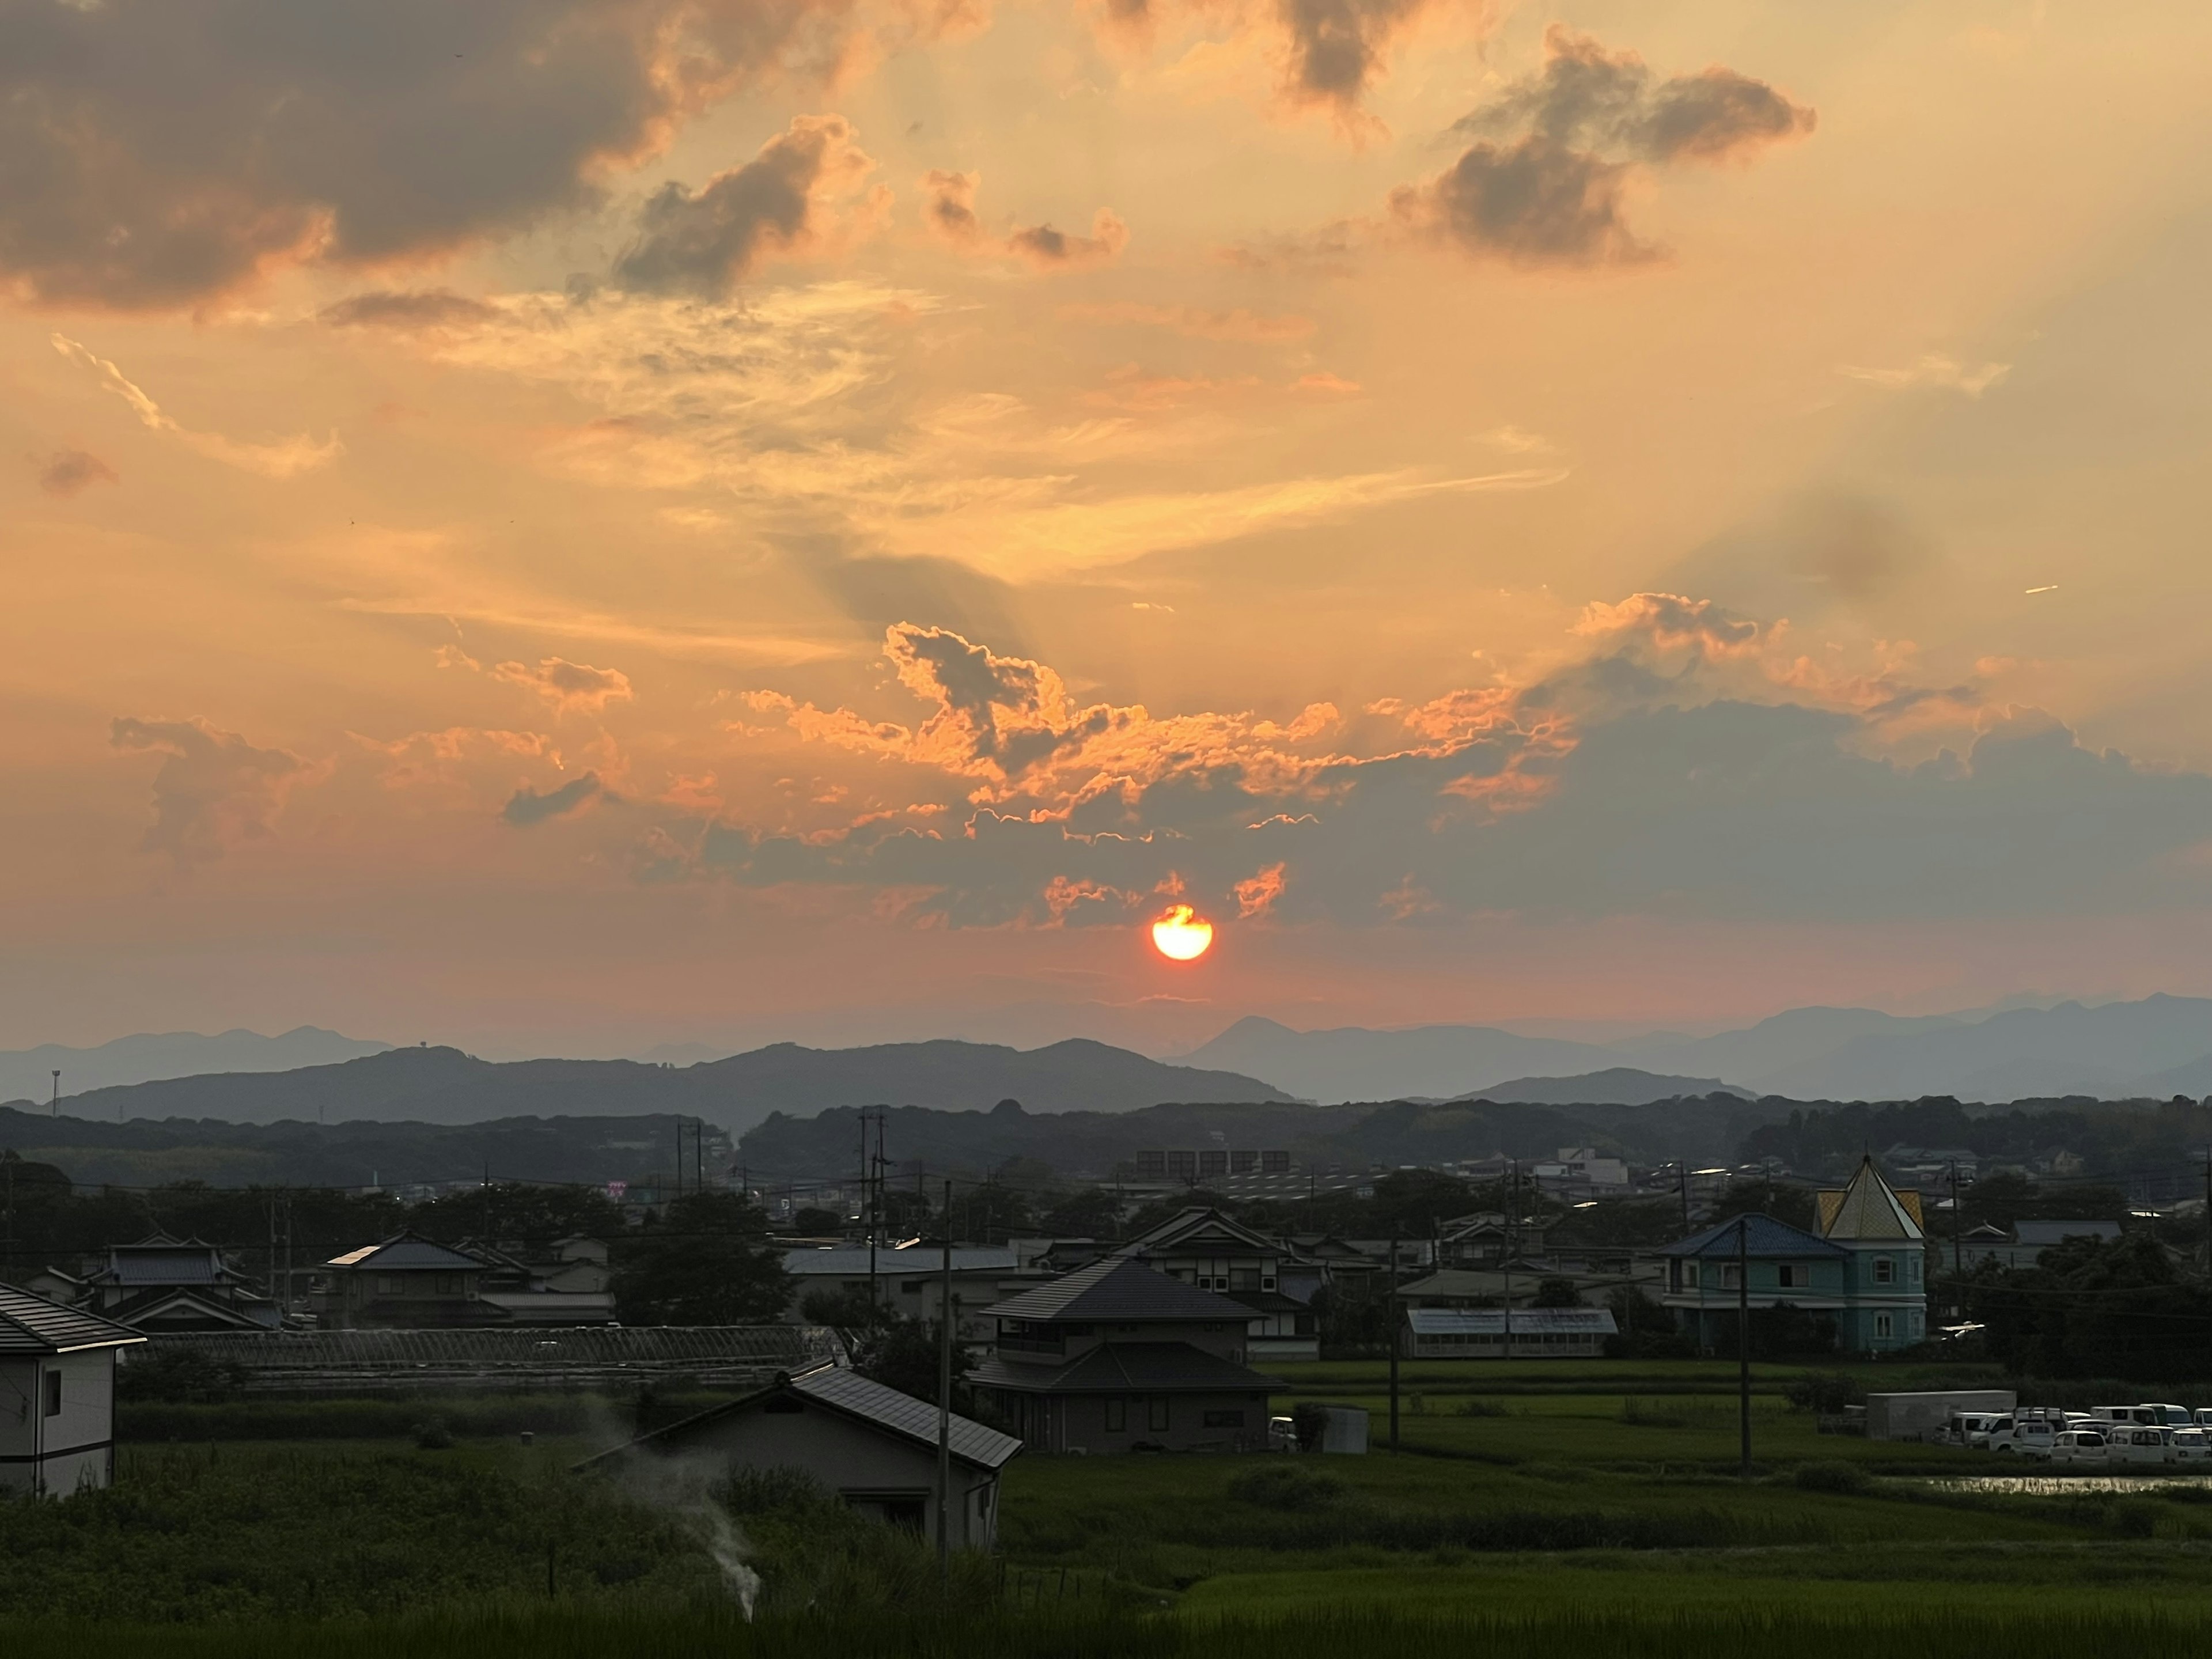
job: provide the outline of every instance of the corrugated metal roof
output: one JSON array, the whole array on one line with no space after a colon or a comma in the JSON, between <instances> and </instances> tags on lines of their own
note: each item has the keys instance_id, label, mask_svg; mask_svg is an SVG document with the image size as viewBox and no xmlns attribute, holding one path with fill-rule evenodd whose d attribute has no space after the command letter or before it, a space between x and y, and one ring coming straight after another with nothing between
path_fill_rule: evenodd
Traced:
<instances>
[{"instance_id":1,"label":"corrugated metal roof","mask_svg":"<svg viewBox=\"0 0 2212 1659\"><path fill-rule=\"evenodd\" d=\"M1511 1315L1511 1328L1514 1336L1550 1334L1613 1335L1618 1331L1614 1316L1608 1309L1516 1309ZM1504 1334L1507 1322L1504 1310L1443 1310L1413 1309L1406 1310L1409 1328L1418 1335L1448 1334Z\"/></svg>"},{"instance_id":2,"label":"corrugated metal roof","mask_svg":"<svg viewBox=\"0 0 2212 1659\"><path fill-rule=\"evenodd\" d=\"M111 1251L106 1277L118 1285L135 1286L212 1285L221 1282L224 1275L213 1249L118 1249Z\"/></svg>"},{"instance_id":3,"label":"corrugated metal roof","mask_svg":"<svg viewBox=\"0 0 2212 1659\"><path fill-rule=\"evenodd\" d=\"M986 1316L1044 1322L1248 1322L1250 1310L1129 1259L1109 1256L985 1310Z\"/></svg>"},{"instance_id":4,"label":"corrugated metal roof","mask_svg":"<svg viewBox=\"0 0 2212 1659\"><path fill-rule=\"evenodd\" d=\"M800 1276L866 1277L871 1271L870 1253L864 1248L795 1249L782 1253L786 1270ZM874 1255L874 1272L878 1279L939 1273L943 1267L940 1249L919 1247L908 1249L878 1249ZM1018 1254L1011 1249L956 1246L951 1252L953 1272L1015 1272L1021 1266Z\"/></svg>"},{"instance_id":5,"label":"corrugated metal roof","mask_svg":"<svg viewBox=\"0 0 2212 1659\"><path fill-rule=\"evenodd\" d=\"M1693 1256L1733 1257L1738 1253L1738 1223L1745 1224L1745 1253L1756 1258L1796 1258L1847 1254L1842 1247L1766 1215L1755 1213L1729 1218L1665 1249L1662 1254L1670 1257Z\"/></svg>"},{"instance_id":6,"label":"corrugated metal roof","mask_svg":"<svg viewBox=\"0 0 2212 1659\"><path fill-rule=\"evenodd\" d=\"M939 1412L935 1405L896 1390L845 1368L826 1367L793 1378L789 1386L797 1392L934 1448L937 1443ZM999 1468L1021 1449L1022 1441L953 1413L948 1420L948 1443L952 1455L985 1468Z\"/></svg>"},{"instance_id":7,"label":"corrugated metal roof","mask_svg":"<svg viewBox=\"0 0 2212 1659\"><path fill-rule=\"evenodd\" d=\"M971 1384L1032 1393L1067 1394L1109 1394L1135 1392L1270 1392L1278 1381L1186 1343L1103 1343L1063 1366L1032 1365L991 1358L970 1371Z\"/></svg>"},{"instance_id":8,"label":"corrugated metal roof","mask_svg":"<svg viewBox=\"0 0 2212 1659\"><path fill-rule=\"evenodd\" d=\"M64 1306L12 1285L0 1284L0 1354L54 1354L87 1349L120 1346L145 1341L139 1334L94 1315Z\"/></svg>"}]
</instances>

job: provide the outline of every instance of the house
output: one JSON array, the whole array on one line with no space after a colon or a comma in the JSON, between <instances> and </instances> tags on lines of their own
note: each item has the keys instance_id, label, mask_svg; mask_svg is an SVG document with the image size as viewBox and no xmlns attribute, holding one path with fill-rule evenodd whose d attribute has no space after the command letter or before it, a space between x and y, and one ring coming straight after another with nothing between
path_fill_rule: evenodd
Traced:
<instances>
[{"instance_id":1,"label":"house","mask_svg":"<svg viewBox=\"0 0 2212 1659\"><path fill-rule=\"evenodd\" d=\"M1436 1254L1440 1264L1451 1268L1495 1267L1510 1257L1542 1255L1546 1237L1542 1227L1524 1223L1510 1225L1502 1213L1486 1212L1447 1223L1436 1243Z\"/></svg>"},{"instance_id":2,"label":"house","mask_svg":"<svg viewBox=\"0 0 2212 1659\"><path fill-rule=\"evenodd\" d=\"M477 1295L483 1322L564 1327L607 1323L615 1318L607 1245L601 1240L572 1237L551 1246L550 1260L529 1261L514 1249L465 1240L458 1249L483 1265Z\"/></svg>"},{"instance_id":3,"label":"house","mask_svg":"<svg viewBox=\"0 0 2212 1659\"><path fill-rule=\"evenodd\" d=\"M1404 1311L1400 1351L1405 1357L1430 1358L1595 1358L1604 1355L1606 1339L1616 1334L1616 1323L1610 1310L1586 1308L1460 1310L1409 1308Z\"/></svg>"},{"instance_id":4,"label":"house","mask_svg":"<svg viewBox=\"0 0 2212 1659\"><path fill-rule=\"evenodd\" d=\"M107 1486L113 1478L113 1404L117 1350L147 1340L143 1335L110 1320L0 1283L0 1400L13 1409L0 1407L0 1491L65 1497L85 1486Z\"/></svg>"},{"instance_id":5,"label":"house","mask_svg":"<svg viewBox=\"0 0 2212 1659\"><path fill-rule=\"evenodd\" d=\"M804 1371L779 1373L769 1386L656 1431L577 1467L612 1470L646 1456L705 1460L717 1475L732 1468L799 1470L858 1510L936 1539L939 1407L827 1363ZM994 1544L1000 1471L1023 1448L1019 1440L956 1413L950 1418L948 1439L951 1478L945 1506L951 1547L988 1551Z\"/></svg>"},{"instance_id":6,"label":"house","mask_svg":"<svg viewBox=\"0 0 2212 1659\"><path fill-rule=\"evenodd\" d=\"M904 1249L881 1245L872 1253L866 1246L788 1249L783 1253L784 1267L795 1283L795 1291L782 1316L787 1323L816 1323L805 1312L807 1305L826 1295L868 1301L901 1317L934 1322L939 1316L944 1267L942 1246L916 1244ZM1020 1257L1014 1249L954 1245L951 1254L955 1331L963 1344L988 1341L994 1326L984 1311L1024 1277Z\"/></svg>"},{"instance_id":7,"label":"house","mask_svg":"<svg viewBox=\"0 0 2212 1659\"><path fill-rule=\"evenodd\" d=\"M365 1246L327 1261L318 1273L313 1297L320 1322L325 1328L471 1327L501 1322L500 1314L480 1302L478 1294L486 1264L476 1257L404 1231L376 1244Z\"/></svg>"},{"instance_id":8,"label":"house","mask_svg":"<svg viewBox=\"0 0 2212 1659\"><path fill-rule=\"evenodd\" d=\"M1284 1290L1281 1267L1286 1251L1280 1243L1206 1206L1188 1208L1120 1248L1117 1255L1140 1261L1182 1282L1224 1295L1253 1310L1247 1329L1246 1357L1255 1359L1318 1360L1319 1338L1310 1297L1297 1298Z\"/></svg>"},{"instance_id":9,"label":"house","mask_svg":"<svg viewBox=\"0 0 2212 1659\"><path fill-rule=\"evenodd\" d=\"M997 1327L991 1355L970 1372L969 1382L1031 1449L1047 1452L1115 1453L1136 1450L1243 1450L1266 1448L1271 1379L1245 1367L1251 1310L1222 1294L1185 1283L1129 1256L1110 1256L988 1309Z\"/></svg>"},{"instance_id":10,"label":"house","mask_svg":"<svg viewBox=\"0 0 2212 1659\"><path fill-rule=\"evenodd\" d=\"M1434 1309L1465 1309L1528 1306L1547 1281L1565 1281L1572 1285L1579 1301L1601 1302L1621 1286L1639 1281L1643 1275L1632 1272L1573 1271L1554 1262L1514 1261L1492 1269L1446 1268L1401 1285L1398 1297L1403 1305Z\"/></svg>"},{"instance_id":11,"label":"house","mask_svg":"<svg viewBox=\"0 0 2212 1659\"><path fill-rule=\"evenodd\" d=\"M278 1304L226 1261L219 1249L196 1239L177 1240L158 1232L133 1244L111 1246L100 1263L79 1280L50 1269L33 1287L75 1306L147 1334L274 1329L283 1323Z\"/></svg>"},{"instance_id":12,"label":"house","mask_svg":"<svg viewBox=\"0 0 2212 1659\"><path fill-rule=\"evenodd\" d=\"M1911 1346L1925 1337L1924 1243L1917 1193L1900 1194L1888 1185L1868 1158L1844 1189L1818 1194L1819 1233L1808 1232L1760 1213L1729 1218L1665 1249L1668 1274L1662 1304L1674 1310L1699 1347L1714 1348L1729 1328L1741 1301L1756 1311L1786 1306L1832 1316L1844 1352L1874 1353Z\"/></svg>"},{"instance_id":13,"label":"house","mask_svg":"<svg viewBox=\"0 0 2212 1659\"><path fill-rule=\"evenodd\" d=\"M2123 1231L2118 1223L2107 1220L2081 1219L2072 1220L2018 1221L2009 1231L1985 1223L1963 1233L1955 1256L1961 1269L1970 1273L1984 1261L1993 1261L2004 1268L2025 1268L2038 1266L2045 1251L2069 1238L2090 1237L2109 1243L2118 1240Z\"/></svg>"}]
</instances>

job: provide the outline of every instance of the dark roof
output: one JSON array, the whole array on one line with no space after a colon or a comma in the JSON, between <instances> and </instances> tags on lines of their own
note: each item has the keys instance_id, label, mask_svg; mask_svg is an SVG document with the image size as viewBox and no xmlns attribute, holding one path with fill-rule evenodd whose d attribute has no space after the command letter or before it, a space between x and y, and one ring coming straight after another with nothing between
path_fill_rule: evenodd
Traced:
<instances>
[{"instance_id":1,"label":"dark roof","mask_svg":"<svg viewBox=\"0 0 2212 1659\"><path fill-rule=\"evenodd\" d=\"M143 1342L145 1338L119 1324L53 1302L12 1285L0 1284L0 1355L52 1354Z\"/></svg>"},{"instance_id":2,"label":"dark roof","mask_svg":"<svg viewBox=\"0 0 2212 1659\"><path fill-rule=\"evenodd\" d=\"M480 1260L406 1231L376 1244L363 1247L330 1260L325 1266L343 1268L372 1268L381 1271L441 1270L481 1270L484 1265Z\"/></svg>"},{"instance_id":3,"label":"dark roof","mask_svg":"<svg viewBox=\"0 0 2212 1659\"><path fill-rule=\"evenodd\" d=\"M108 1267L94 1277L116 1285L133 1286L211 1285L222 1283L227 1276L214 1249L167 1244L158 1248L145 1246L117 1247L111 1249Z\"/></svg>"},{"instance_id":4,"label":"dark roof","mask_svg":"<svg viewBox=\"0 0 2212 1659\"><path fill-rule=\"evenodd\" d=\"M668 1425L586 1462L595 1463L647 1445L665 1449L699 1429L732 1415L753 1409L778 1395L796 1395L836 1413L933 1450L938 1443L938 1407L842 1367L825 1365L798 1375L783 1374L770 1387ZM954 1413L948 1422L948 1444L951 1455L969 1466L995 1471L1022 1449L1022 1441Z\"/></svg>"},{"instance_id":5,"label":"dark roof","mask_svg":"<svg viewBox=\"0 0 2212 1659\"><path fill-rule=\"evenodd\" d=\"M1738 1252L1738 1224L1745 1225L1744 1247L1747 1255L1763 1258L1847 1255L1847 1250L1815 1235L1762 1214L1754 1213L1729 1218L1666 1248L1662 1254L1672 1257L1695 1256L1734 1257Z\"/></svg>"},{"instance_id":6,"label":"dark roof","mask_svg":"<svg viewBox=\"0 0 2212 1659\"><path fill-rule=\"evenodd\" d=\"M1149 1392L1271 1392L1279 1382L1188 1344L1178 1342L1102 1343L1060 1367L1010 1363L993 1358L970 1370L970 1384L1024 1392L1063 1394Z\"/></svg>"},{"instance_id":7,"label":"dark roof","mask_svg":"<svg viewBox=\"0 0 2212 1659\"><path fill-rule=\"evenodd\" d=\"M1231 1243L1271 1254L1279 1253L1278 1242L1246 1226L1211 1206L1191 1206L1184 1209L1123 1245L1116 1254L1140 1256L1149 1253L1164 1253L1184 1248L1194 1239L1214 1233Z\"/></svg>"},{"instance_id":8,"label":"dark roof","mask_svg":"<svg viewBox=\"0 0 2212 1659\"><path fill-rule=\"evenodd\" d=\"M1250 1310L1210 1291L1203 1291L1135 1261L1121 1257L1107 1257L985 1310L986 1316L1039 1322L1184 1321L1243 1323L1249 1320Z\"/></svg>"}]
</instances>

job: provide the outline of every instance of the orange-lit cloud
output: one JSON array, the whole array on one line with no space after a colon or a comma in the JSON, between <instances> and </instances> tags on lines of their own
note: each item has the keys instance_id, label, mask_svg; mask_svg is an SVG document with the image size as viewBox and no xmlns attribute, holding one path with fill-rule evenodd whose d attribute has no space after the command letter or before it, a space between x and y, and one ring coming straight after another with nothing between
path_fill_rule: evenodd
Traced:
<instances>
[{"instance_id":1,"label":"orange-lit cloud","mask_svg":"<svg viewBox=\"0 0 2212 1659\"><path fill-rule=\"evenodd\" d=\"M492 678L530 689L559 710L602 711L611 701L629 701L634 694L629 677L617 669L603 669L553 656L543 659L534 668L515 661L502 662L489 672Z\"/></svg>"},{"instance_id":2,"label":"orange-lit cloud","mask_svg":"<svg viewBox=\"0 0 2212 1659\"><path fill-rule=\"evenodd\" d=\"M988 232L975 206L981 178L978 173L933 170L922 176L924 222L944 241L965 252L1013 256L1041 271L1058 270L1109 260L1121 252L1128 240L1126 224L1109 209L1097 210L1090 236L1064 233L1048 224L1015 228L1002 238Z\"/></svg>"}]
</instances>

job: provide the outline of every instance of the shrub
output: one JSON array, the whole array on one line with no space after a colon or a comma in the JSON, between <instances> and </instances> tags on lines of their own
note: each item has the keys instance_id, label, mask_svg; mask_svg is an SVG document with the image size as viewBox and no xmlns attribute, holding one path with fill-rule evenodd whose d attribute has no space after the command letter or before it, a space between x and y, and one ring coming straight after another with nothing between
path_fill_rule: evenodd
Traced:
<instances>
[{"instance_id":1,"label":"shrub","mask_svg":"<svg viewBox=\"0 0 2212 1659\"><path fill-rule=\"evenodd\" d=\"M1864 1404L1865 1388L1850 1374L1809 1371L1790 1379L1784 1385L1784 1395L1793 1411L1811 1411L1831 1415L1840 1413L1847 1406Z\"/></svg>"},{"instance_id":2,"label":"shrub","mask_svg":"<svg viewBox=\"0 0 2212 1659\"><path fill-rule=\"evenodd\" d=\"M2156 1534L2161 1506L2152 1499L2142 1497L2128 1497L2120 1499L2111 1505L2106 1516L2106 1526L2117 1536L2133 1539L2148 1539Z\"/></svg>"},{"instance_id":3,"label":"shrub","mask_svg":"<svg viewBox=\"0 0 2212 1659\"><path fill-rule=\"evenodd\" d=\"M1273 1463L1242 1472L1230 1481L1226 1491L1231 1498L1268 1509L1297 1512L1322 1509L1340 1500L1345 1492L1343 1483L1333 1475L1291 1463Z\"/></svg>"},{"instance_id":4,"label":"shrub","mask_svg":"<svg viewBox=\"0 0 2212 1659\"><path fill-rule=\"evenodd\" d=\"M1838 1459L1801 1463L1793 1473L1794 1485L1805 1490L1843 1494L1864 1493L1871 1485L1871 1478L1863 1467Z\"/></svg>"},{"instance_id":5,"label":"shrub","mask_svg":"<svg viewBox=\"0 0 2212 1659\"><path fill-rule=\"evenodd\" d=\"M1509 1414L1508 1409L1502 1402L1478 1398L1469 1398L1462 1401L1457 1408L1457 1414L1463 1417L1487 1418L1504 1417Z\"/></svg>"},{"instance_id":6,"label":"shrub","mask_svg":"<svg viewBox=\"0 0 2212 1659\"><path fill-rule=\"evenodd\" d=\"M442 1450L451 1449L455 1443L453 1434L441 1418L432 1417L417 1424L413 1431L416 1446L423 1450Z\"/></svg>"},{"instance_id":7,"label":"shrub","mask_svg":"<svg viewBox=\"0 0 2212 1659\"><path fill-rule=\"evenodd\" d=\"M1295 1406L1292 1415L1294 1434L1301 1450L1310 1452L1319 1449L1327 1428L1328 1416L1326 1408L1316 1402L1304 1402Z\"/></svg>"}]
</instances>

